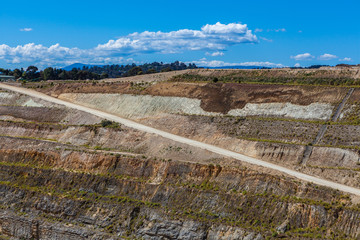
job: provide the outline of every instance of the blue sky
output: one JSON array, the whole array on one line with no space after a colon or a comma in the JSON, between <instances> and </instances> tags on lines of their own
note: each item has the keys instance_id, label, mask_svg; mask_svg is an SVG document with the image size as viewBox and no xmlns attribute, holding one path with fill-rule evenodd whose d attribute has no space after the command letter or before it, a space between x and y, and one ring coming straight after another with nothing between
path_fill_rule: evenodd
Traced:
<instances>
[{"instance_id":1,"label":"blue sky","mask_svg":"<svg viewBox=\"0 0 360 240\"><path fill-rule=\"evenodd\" d=\"M275 1L231 1L227 0L217 1L166 1L162 0L152 1L67 1L20 1L3 1L0 10L0 66L9 68L24 67L33 64L43 68L47 66L61 67L77 62L93 64L115 64L140 63L158 61L169 62L177 60L185 62L193 62L203 66L246 65L283 66L322 64L334 65L339 63L360 64L360 17L358 13L360 2L355 0L343 1Z\"/></svg>"}]
</instances>

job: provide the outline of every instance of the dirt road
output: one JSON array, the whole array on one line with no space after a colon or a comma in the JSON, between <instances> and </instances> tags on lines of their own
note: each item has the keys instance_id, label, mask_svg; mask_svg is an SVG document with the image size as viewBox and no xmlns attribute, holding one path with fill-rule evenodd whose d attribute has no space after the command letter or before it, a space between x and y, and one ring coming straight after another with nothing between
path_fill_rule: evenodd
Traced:
<instances>
[{"instance_id":1,"label":"dirt road","mask_svg":"<svg viewBox=\"0 0 360 240\"><path fill-rule=\"evenodd\" d=\"M130 120L102 111L83 106L55 98L32 90L0 83L0 88L24 94L29 96L34 97L58 104L64 105L64 106L93 114L99 117L118 122L128 127L142 131L158 135L171 140L197 147L219 154L224 156L233 158L241 161L271 169L276 170L283 173L305 181L328 187L349 193L360 196L360 189L355 188L320 178L302 173L271 163L250 157L215 146L183 137L140 124Z\"/></svg>"}]
</instances>

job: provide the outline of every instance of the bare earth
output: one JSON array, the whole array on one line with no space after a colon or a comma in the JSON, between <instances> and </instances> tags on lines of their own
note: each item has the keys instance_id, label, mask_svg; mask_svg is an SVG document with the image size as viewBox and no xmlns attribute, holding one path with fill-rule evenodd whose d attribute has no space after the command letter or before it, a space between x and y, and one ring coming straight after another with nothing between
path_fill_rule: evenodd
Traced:
<instances>
[{"instance_id":1,"label":"bare earth","mask_svg":"<svg viewBox=\"0 0 360 240\"><path fill-rule=\"evenodd\" d=\"M248 163L263 167L270 169L276 170L289 175L308 182L312 182L316 184L339 190L360 196L360 189L351 187L305 174L271 163L263 161L218 147L208 144L183 137L140 124L133 121L122 118L112 114L79 105L62 100L31 90L7 85L1 83L0 88L21 93L47 101L63 105L67 107L90 113L96 116L118 122L128 127L149 133L158 135L177 142L186 144L203 149Z\"/></svg>"},{"instance_id":2,"label":"bare earth","mask_svg":"<svg viewBox=\"0 0 360 240\"><path fill-rule=\"evenodd\" d=\"M173 77L174 76L187 73L190 70L182 70L178 71L173 71L160 73L148 74L122 78L109 78L101 80L101 82L154 82L165 81Z\"/></svg>"}]
</instances>

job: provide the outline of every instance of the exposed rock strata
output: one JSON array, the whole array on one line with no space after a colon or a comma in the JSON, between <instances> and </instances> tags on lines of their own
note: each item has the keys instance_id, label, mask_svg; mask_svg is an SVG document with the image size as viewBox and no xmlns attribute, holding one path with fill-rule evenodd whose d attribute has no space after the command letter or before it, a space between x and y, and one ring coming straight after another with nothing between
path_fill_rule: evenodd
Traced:
<instances>
[{"instance_id":1,"label":"exposed rock strata","mask_svg":"<svg viewBox=\"0 0 360 240\"><path fill-rule=\"evenodd\" d=\"M56 151L48 153L8 150L1 153L0 166L1 181L0 186L0 200L1 208L0 223L2 234L19 238L52 239L107 239L125 235L147 239L232 239L236 238L257 239L273 234L268 230L288 221L289 231L285 231L284 236L297 236L290 229L309 228L316 234L322 234L331 238L330 230L335 234L346 234L356 238L360 233L360 227L357 223L360 216L360 211L350 206L348 200L335 191L310 185L306 185L282 178L272 176L243 168L236 168L176 162L166 162L153 159L131 158L98 154L97 159L91 154L82 153L66 155ZM62 162L66 162L65 168L58 168ZM87 165L83 168L79 161ZM157 181L160 173L161 182ZM322 232L325 227L329 232Z\"/></svg>"}]
</instances>

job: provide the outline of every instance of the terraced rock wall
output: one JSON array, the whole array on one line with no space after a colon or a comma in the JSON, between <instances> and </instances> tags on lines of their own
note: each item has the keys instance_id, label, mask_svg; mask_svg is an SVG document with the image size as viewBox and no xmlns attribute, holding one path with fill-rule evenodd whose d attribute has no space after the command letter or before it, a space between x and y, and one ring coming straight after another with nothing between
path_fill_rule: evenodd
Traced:
<instances>
[{"instance_id":1,"label":"terraced rock wall","mask_svg":"<svg viewBox=\"0 0 360 240\"><path fill-rule=\"evenodd\" d=\"M304 185L295 181L263 174L244 168L236 168L180 162L107 155L82 153L63 154L62 150L45 152L41 151L1 150L0 171L2 181L0 183L0 227L2 235L30 239L107 239L119 236L148 239L161 238L184 239L235 239L247 237L247 239L262 239L267 236L272 236L276 228L283 229L285 238L321 237L357 237L360 233L358 222L360 212L357 208L350 205L348 199L336 192L310 185ZM66 168L58 168L60 162L67 162ZM87 167L83 168L79 161L85 163Z\"/></svg>"},{"instance_id":2,"label":"terraced rock wall","mask_svg":"<svg viewBox=\"0 0 360 240\"><path fill-rule=\"evenodd\" d=\"M273 171L253 166L209 152L138 131L116 124L107 126L100 124L101 119L40 100L8 92L0 92L0 177L0 238L31 239L117 239L122 237L133 239L260 239L268 238L307 239L321 238L336 239L355 239L360 237L360 211L355 198L340 192L296 180ZM326 134L319 144L313 147L306 165L300 165L305 151L346 93L347 88L309 88L297 86L271 86L232 84L202 84L166 82L152 85L121 83L116 89L107 83L85 84L79 83L77 88L54 84L59 97L127 117L148 125L183 136L222 147L296 170L351 186L360 187L359 153L356 147L357 125L346 125L331 123ZM112 94L102 94L100 89L107 89ZM51 93L52 88L38 88ZM241 116L227 116L232 111ZM355 134L338 134L345 131Z\"/></svg>"}]
</instances>

